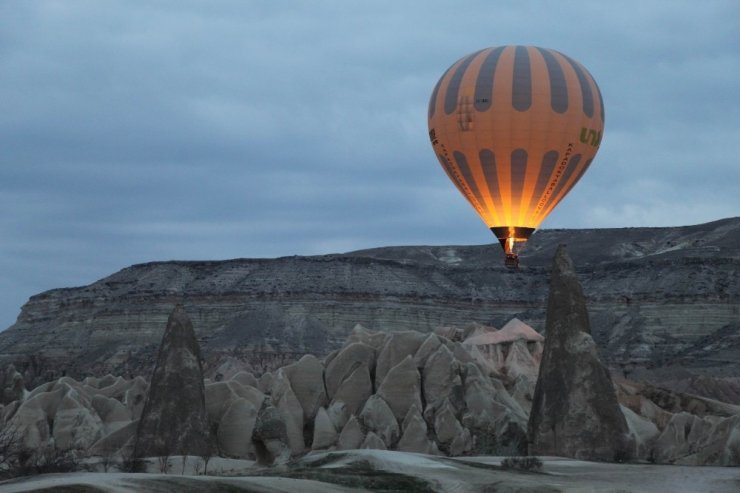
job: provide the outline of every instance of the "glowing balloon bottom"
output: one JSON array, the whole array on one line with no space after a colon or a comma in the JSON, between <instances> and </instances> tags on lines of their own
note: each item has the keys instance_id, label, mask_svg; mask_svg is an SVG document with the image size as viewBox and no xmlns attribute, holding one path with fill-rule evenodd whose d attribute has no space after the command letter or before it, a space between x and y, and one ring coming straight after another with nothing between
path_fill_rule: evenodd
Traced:
<instances>
[{"instance_id":1,"label":"glowing balloon bottom","mask_svg":"<svg viewBox=\"0 0 740 493\"><path fill-rule=\"evenodd\" d=\"M535 229L526 227L504 226L492 227L490 229L500 242L506 256L505 261L506 267L514 269L518 268L519 262L519 253Z\"/></svg>"}]
</instances>

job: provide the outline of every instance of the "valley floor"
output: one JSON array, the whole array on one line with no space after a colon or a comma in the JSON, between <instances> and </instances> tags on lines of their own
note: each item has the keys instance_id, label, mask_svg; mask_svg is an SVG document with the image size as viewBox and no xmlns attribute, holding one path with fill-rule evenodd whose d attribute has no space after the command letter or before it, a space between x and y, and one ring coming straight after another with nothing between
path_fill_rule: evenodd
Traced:
<instances>
[{"instance_id":1,"label":"valley floor","mask_svg":"<svg viewBox=\"0 0 740 493\"><path fill-rule=\"evenodd\" d=\"M179 475L180 458L172 458L173 468L171 474L89 473L55 474L16 479L0 483L0 491L6 493L47 491L132 493L137 492L215 492L220 491L272 493L297 491L309 493L364 491L491 493L496 492L546 492L677 493L694 492L735 493L740 490L740 468L598 463L551 457L542 458L544 466L540 472L526 472L501 469L501 457L473 457L447 458L391 451L358 450L350 451L313 453L289 465L261 468L248 461L234 461L215 459L209 464L209 471L222 471L220 476ZM153 470L156 464L152 460L149 470Z\"/></svg>"}]
</instances>

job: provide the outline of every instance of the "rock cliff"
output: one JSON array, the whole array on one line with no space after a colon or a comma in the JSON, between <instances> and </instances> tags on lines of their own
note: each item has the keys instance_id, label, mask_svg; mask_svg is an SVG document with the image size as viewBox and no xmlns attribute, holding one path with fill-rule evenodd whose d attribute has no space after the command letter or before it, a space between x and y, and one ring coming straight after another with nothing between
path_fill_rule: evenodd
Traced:
<instances>
[{"instance_id":1,"label":"rock cliff","mask_svg":"<svg viewBox=\"0 0 740 493\"><path fill-rule=\"evenodd\" d=\"M592 331L603 360L632 379L680 381L700 375L736 377L740 371L740 217L701 225L675 228L638 228L583 230L543 230L534 234L524 254L520 271L507 271L502 265L499 245L474 246L390 247L333 255L216 261L172 261L133 265L85 287L56 289L32 297L23 307L16 323L0 334L0 369L12 363L29 384L69 375L78 378L111 372L131 377L151 372L161 329L175 303L187 304L205 358L207 375L222 364L225 356L249 362L255 375L281 367L308 353L324 355L339 347L356 322L374 330L430 332L441 326L459 326L474 322L498 326L515 316L541 332L543 328L549 264L558 243L567 243L588 300Z\"/></svg>"}]
</instances>

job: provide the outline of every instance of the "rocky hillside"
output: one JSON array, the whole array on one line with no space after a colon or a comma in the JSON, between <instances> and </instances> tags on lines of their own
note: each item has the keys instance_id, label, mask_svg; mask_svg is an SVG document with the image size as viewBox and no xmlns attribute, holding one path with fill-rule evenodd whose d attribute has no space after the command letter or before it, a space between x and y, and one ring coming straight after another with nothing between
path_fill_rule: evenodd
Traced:
<instances>
[{"instance_id":1,"label":"rocky hillside","mask_svg":"<svg viewBox=\"0 0 740 493\"><path fill-rule=\"evenodd\" d=\"M219 381L199 381L200 392L192 392L197 371L191 371L178 396L172 393L178 386L157 384L157 371L149 386L144 378L88 377L81 382L66 376L15 396L0 407L0 444L15 436L24 449L39 454L52 449L71 451L78 458L96 456L117 463L129 456L188 455L201 458L211 453L218 457L255 460L262 464L284 464L311 451L366 449L392 450L444 456L520 455L527 451L527 427L537 402L535 386L541 360L548 360L540 335L516 319L500 330L475 325L466 330L439 330L431 334L409 331L389 333L371 332L357 325L341 348L321 360L309 354L298 361L261 376L235 369ZM620 459L650 460L659 463L732 466L740 464L740 406L724 403L623 380L617 383L614 411L624 418L629 441ZM574 365L564 364L559 371L550 364L549 370L582 385L565 389L541 380L545 393L565 392L576 414L596 401L581 389L596 389L592 371L571 372ZM198 349L193 345L173 345L174 337L164 336L158 367L167 382L182 370L183 353ZM592 458L603 448L601 443L584 444L582 438L558 433L558 456ZM197 454L198 440L184 446L184 435L202 435L205 427L187 423L204 410L214 448ZM605 416L591 414L577 422L583 435L594 431L594 422ZM21 377L11 365L5 369L5 381L17 381ZM162 425L157 433L151 433L152 414ZM140 444L150 445L148 453L139 454ZM179 313L172 326L186 317ZM540 431L530 431L530 437L537 437Z\"/></svg>"},{"instance_id":2,"label":"rocky hillside","mask_svg":"<svg viewBox=\"0 0 740 493\"><path fill-rule=\"evenodd\" d=\"M645 228L538 231L532 238L517 272L505 270L499 245L390 247L333 255L216 261L172 261L133 265L85 287L57 289L34 296L24 305L16 323L0 334L0 364L14 363L31 380L39 381L67 374L77 378L111 372L129 376L149 373L167 316L177 302L187 306L209 368L216 368L227 357L248 360L256 373L282 366L307 353L325 355L339 346L357 322L372 330L415 330L428 333L438 327L478 322L499 327L514 316L542 332L549 267L557 245L566 242L588 301L592 331L603 359L632 378L677 381L698 376L737 376L740 372L740 217L700 225L674 228Z\"/></svg>"}]
</instances>

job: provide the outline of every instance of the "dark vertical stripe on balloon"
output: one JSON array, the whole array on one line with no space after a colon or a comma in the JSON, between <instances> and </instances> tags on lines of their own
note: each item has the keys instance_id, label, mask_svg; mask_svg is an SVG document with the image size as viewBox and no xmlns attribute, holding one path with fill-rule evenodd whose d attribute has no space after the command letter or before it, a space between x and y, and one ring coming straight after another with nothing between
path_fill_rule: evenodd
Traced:
<instances>
[{"instance_id":1,"label":"dark vertical stripe on balloon","mask_svg":"<svg viewBox=\"0 0 740 493\"><path fill-rule=\"evenodd\" d=\"M559 63L549 50L538 48L537 49L544 58L547 67L550 85L551 107L556 113L563 113L567 111L568 107L568 94L566 82L563 70Z\"/></svg>"},{"instance_id":2,"label":"dark vertical stripe on balloon","mask_svg":"<svg viewBox=\"0 0 740 493\"><path fill-rule=\"evenodd\" d=\"M478 202L481 208L485 207L485 203L480 193L479 188L465 156L461 151L454 151L453 154L454 158L467 186L473 194Z\"/></svg>"},{"instance_id":3,"label":"dark vertical stripe on balloon","mask_svg":"<svg viewBox=\"0 0 740 493\"><path fill-rule=\"evenodd\" d=\"M533 195L532 200L539 202L549 182L558 160L559 154L556 150L550 150L543 157L535 188Z\"/></svg>"},{"instance_id":4,"label":"dark vertical stripe on balloon","mask_svg":"<svg viewBox=\"0 0 740 493\"><path fill-rule=\"evenodd\" d=\"M567 166L559 180L556 186L543 209L546 210L555 202L560 192L568 182L570 177L578 166L579 163L582 156L581 154L576 154L570 158L570 160Z\"/></svg>"},{"instance_id":5,"label":"dark vertical stripe on balloon","mask_svg":"<svg viewBox=\"0 0 740 493\"><path fill-rule=\"evenodd\" d=\"M447 87L444 106L446 115L452 114L455 110L457 106L461 81L468 67L474 58L483 50L480 50L472 54L465 58L455 71Z\"/></svg>"},{"instance_id":6,"label":"dark vertical stripe on balloon","mask_svg":"<svg viewBox=\"0 0 740 493\"><path fill-rule=\"evenodd\" d=\"M478 111L486 111L492 106L494 80L497 63L505 47L502 46L494 49L487 55L480 68L476 82L475 93L475 109Z\"/></svg>"},{"instance_id":7,"label":"dark vertical stripe on balloon","mask_svg":"<svg viewBox=\"0 0 740 493\"><path fill-rule=\"evenodd\" d=\"M594 109L593 95L585 71L580 66L579 64L566 55L561 54L569 63L575 72L577 76L581 90L583 111L587 117L593 117Z\"/></svg>"},{"instance_id":8,"label":"dark vertical stripe on balloon","mask_svg":"<svg viewBox=\"0 0 740 493\"><path fill-rule=\"evenodd\" d=\"M438 81L434 88L429 102L428 113L428 119L432 118L435 112L437 95L441 84L449 69L444 74Z\"/></svg>"},{"instance_id":9,"label":"dark vertical stripe on balloon","mask_svg":"<svg viewBox=\"0 0 740 493\"><path fill-rule=\"evenodd\" d=\"M525 111L530 108L532 99L532 89L531 70L529 56L526 46L516 46L513 75L512 96L512 104L515 109L519 111Z\"/></svg>"},{"instance_id":10,"label":"dark vertical stripe on balloon","mask_svg":"<svg viewBox=\"0 0 740 493\"><path fill-rule=\"evenodd\" d=\"M479 154L479 158L481 162L482 168L493 204L499 214L503 214L503 207L499 182L496 167L495 155L490 149L482 149Z\"/></svg>"},{"instance_id":11,"label":"dark vertical stripe on balloon","mask_svg":"<svg viewBox=\"0 0 740 493\"><path fill-rule=\"evenodd\" d=\"M512 207L517 213L520 207L520 206L524 188L528 156L527 152L523 149L515 149L511 154L511 185Z\"/></svg>"},{"instance_id":12,"label":"dark vertical stripe on balloon","mask_svg":"<svg viewBox=\"0 0 740 493\"><path fill-rule=\"evenodd\" d=\"M452 68L451 65L444 73L435 86L432 94L430 99L429 106L428 118L431 119L435 113L436 107L436 102L438 93L443 81Z\"/></svg>"},{"instance_id":13,"label":"dark vertical stripe on balloon","mask_svg":"<svg viewBox=\"0 0 740 493\"><path fill-rule=\"evenodd\" d=\"M596 87L597 95L599 99L600 110L601 114L601 120L603 124L605 120L604 108L604 104L602 95L600 89L598 85L593 78L591 78L592 82L593 82L595 87Z\"/></svg>"}]
</instances>

